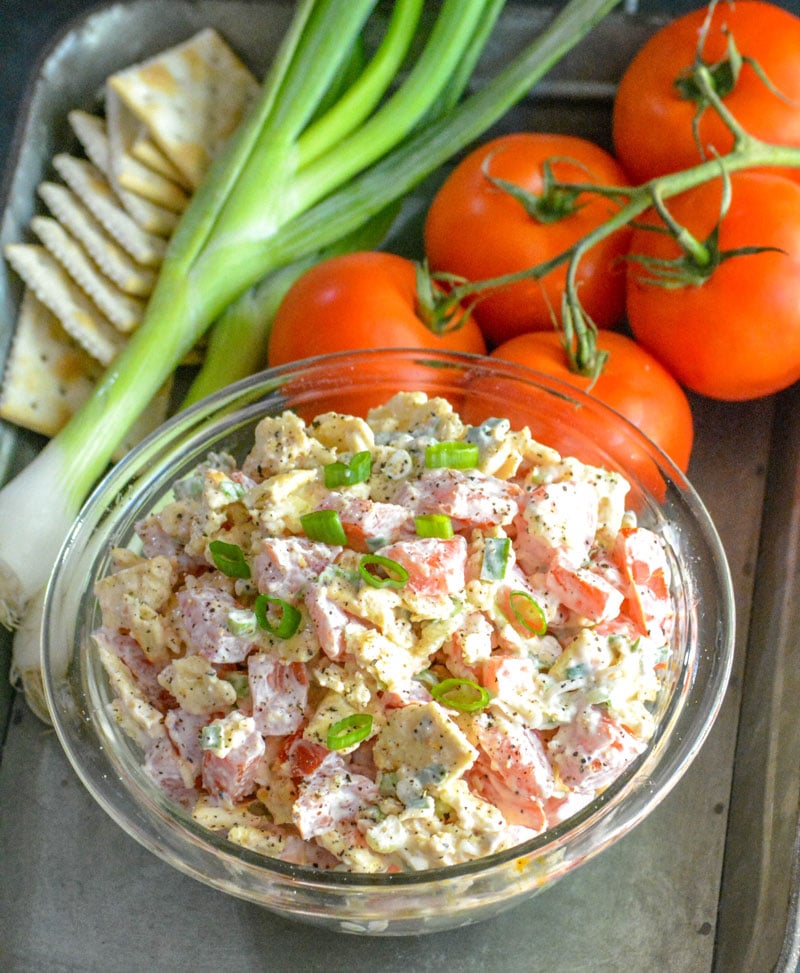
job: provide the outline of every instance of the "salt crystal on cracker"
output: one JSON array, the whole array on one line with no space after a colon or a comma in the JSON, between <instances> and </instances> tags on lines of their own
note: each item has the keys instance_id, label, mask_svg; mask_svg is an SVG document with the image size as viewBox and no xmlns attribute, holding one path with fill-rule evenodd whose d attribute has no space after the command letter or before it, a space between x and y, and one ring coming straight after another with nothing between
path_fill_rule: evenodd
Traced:
<instances>
[{"instance_id":1,"label":"salt crystal on cracker","mask_svg":"<svg viewBox=\"0 0 800 973\"><path fill-rule=\"evenodd\" d=\"M153 269L140 265L129 256L108 233L72 191L62 184L45 181L39 185L38 192L55 218L82 246L108 279L124 292L139 297L147 297L153 290L156 275Z\"/></svg>"},{"instance_id":2,"label":"salt crystal on cracker","mask_svg":"<svg viewBox=\"0 0 800 973\"><path fill-rule=\"evenodd\" d=\"M208 27L183 43L111 76L106 84L106 103L109 114L122 110L111 102L116 98L145 127L153 140L194 189L200 185L212 161L239 125L259 92L258 82L217 32Z\"/></svg>"},{"instance_id":3,"label":"salt crystal on cracker","mask_svg":"<svg viewBox=\"0 0 800 973\"><path fill-rule=\"evenodd\" d=\"M105 175L124 207L146 229L157 233L160 226L171 232L176 224L176 215L184 210L189 200L187 194L173 182L134 159L121 144L113 144L106 122L103 118L82 110L73 110L67 115L70 124L91 162Z\"/></svg>"},{"instance_id":4,"label":"salt crystal on cracker","mask_svg":"<svg viewBox=\"0 0 800 973\"><path fill-rule=\"evenodd\" d=\"M5 369L0 397L0 417L17 425L49 437L56 435L72 415L88 398L101 373L101 366L73 339L64 330L55 315L26 288L21 302L11 347Z\"/></svg>"},{"instance_id":5,"label":"salt crystal on cracker","mask_svg":"<svg viewBox=\"0 0 800 973\"><path fill-rule=\"evenodd\" d=\"M123 345L124 340L88 297L77 285L46 248L35 244L8 244L4 251L7 260L40 301L58 318L67 333L101 364L106 365L111 362Z\"/></svg>"},{"instance_id":6,"label":"salt crystal on cracker","mask_svg":"<svg viewBox=\"0 0 800 973\"><path fill-rule=\"evenodd\" d=\"M57 221L49 217L37 216L31 220L31 227L48 250L116 328L125 334L135 329L141 321L145 305L142 300L125 294L108 281L88 257L83 249Z\"/></svg>"},{"instance_id":7,"label":"salt crystal on cracker","mask_svg":"<svg viewBox=\"0 0 800 973\"><path fill-rule=\"evenodd\" d=\"M68 185L106 230L135 261L149 267L159 267L166 251L166 241L161 237L143 230L121 206L108 182L92 163L61 152L54 157L53 163L57 171Z\"/></svg>"}]
</instances>

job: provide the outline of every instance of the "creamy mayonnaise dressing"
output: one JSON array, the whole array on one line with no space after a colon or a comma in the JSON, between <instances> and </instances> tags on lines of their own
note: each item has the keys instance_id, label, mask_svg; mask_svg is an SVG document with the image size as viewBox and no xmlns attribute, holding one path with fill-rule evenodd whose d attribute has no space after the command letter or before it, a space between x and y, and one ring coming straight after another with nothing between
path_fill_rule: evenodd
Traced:
<instances>
[{"instance_id":1,"label":"creamy mayonnaise dressing","mask_svg":"<svg viewBox=\"0 0 800 973\"><path fill-rule=\"evenodd\" d=\"M136 525L142 551L115 550L114 572L96 584L103 624L93 635L113 691L113 715L143 749L146 772L201 823L247 848L292 862L364 872L426 869L463 862L518 844L570 816L605 788L643 750L654 729L654 708L668 663L673 615L668 561L661 541L626 509L627 482L620 474L566 458L499 418L468 427L445 399L403 392L364 419L329 412L307 423L291 412L262 419L242 468L228 455L216 455L174 486L174 500Z\"/></svg>"}]
</instances>

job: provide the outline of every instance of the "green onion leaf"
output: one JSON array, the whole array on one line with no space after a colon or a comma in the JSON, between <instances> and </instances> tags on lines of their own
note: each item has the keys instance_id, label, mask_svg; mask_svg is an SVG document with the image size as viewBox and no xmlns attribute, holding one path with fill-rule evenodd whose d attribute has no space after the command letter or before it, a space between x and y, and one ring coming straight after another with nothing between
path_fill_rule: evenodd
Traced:
<instances>
[{"instance_id":1,"label":"green onion leaf","mask_svg":"<svg viewBox=\"0 0 800 973\"><path fill-rule=\"evenodd\" d=\"M249 579L252 573L242 550L238 545L216 540L209 543L209 551L216 567L227 577Z\"/></svg>"},{"instance_id":2,"label":"green onion leaf","mask_svg":"<svg viewBox=\"0 0 800 973\"><path fill-rule=\"evenodd\" d=\"M203 727L201 731L201 748L204 750L220 748L222 741L222 727L218 724L213 723Z\"/></svg>"},{"instance_id":3,"label":"green onion leaf","mask_svg":"<svg viewBox=\"0 0 800 973\"><path fill-rule=\"evenodd\" d=\"M338 511L326 509L315 511L302 515L300 519L302 528L309 539L337 546L345 546L348 542Z\"/></svg>"},{"instance_id":4,"label":"green onion leaf","mask_svg":"<svg viewBox=\"0 0 800 973\"><path fill-rule=\"evenodd\" d=\"M334 462L324 467L324 481L326 488L331 489L341 486L347 486L367 481L371 474L372 454L368 451L361 451L353 455L348 464L341 461Z\"/></svg>"},{"instance_id":5,"label":"green onion leaf","mask_svg":"<svg viewBox=\"0 0 800 973\"><path fill-rule=\"evenodd\" d=\"M566 675L567 679L575 679L587 677L590 671L587 663L581 662L571 666L568 666L566 670Z\"/></svg>"},{"instance_id":6,"label":"green onion leaf","mask_svg":"<svg viewBox=\"0 0 800 973\"><path fill-rule=\"evenodd\" d=\"M245 494L245 489L242 484L230 479L224 479L219 484L219 490L225 497L233 501L240 499Z\"/></svg>"},{"instance_id":7,"label":"green onion leaf","mask_svg":"<svg viewBox=\"0 0 800 973\"><path fill-rule=\"evenodd\" d=\"M354 713L332 724L328 730L326 743L329 750L344 749L367 738L372 730L373 719L372 715L367 713Z\"/></svg>"},{"instance_id":8,"label":"green onion leaf","mask_svg":"<svg viewBox=\"0 0 800 973\"><path fill-rule=\"evenodd\" d=\"M301 619L301 612L292 605L282 599L264 594L260 594L256 599L254 607L258 625L279 639L290 639L298 630ZM276 606L279 611L279 619L274 625L270 618L270 606Z\"/></svg>"},{"instance_id":9,"label":"green onion leaf","mask_svg":"<svg viewBox=\"0 0 800 973\"><path fill-rule=\"evenodd\" d=\"M400 589L404 587L409 577L408 571L398 562L387 557L375 554L366 554L361 557L359 564L359 573L362 579L373 587L378 588L390 587ZM383 569L386 573L386 577L377 575L369 569L373 565Z\"/></svg>"},{"instance_id":10,"label":"green onion leaf","mask_svg":"<svg viewBox=\"0 0 800 973\"><path fill-rule=\"evenodd\" d=\"M249 693L249 680L247 674L243 672L233 671L222 674L222 678L233 686L236 691L237 698L245 698Z\"/></svg>"},{"instance_id":11,"label":"green onion leaf","mask_svg":"<svg viewBox=\"0 0 800 973\"><path fill-rule=\"evenodd\" d=\"M462 678L447 678L430 689L432 697L446 707L463 712L474 712L484 709L488 704L491 698L488 690L476 683Z\"/></svg>"},{"instance_id":12,"label":"green onion leaf","mask_svg":"<svg viewBox=\"0 0 800 973\"><path fill-rule=\"evenodd\" d=\"M510 607L515 619L527 632L537 635L544 635L547 629L547 621L543 610L530 593L523 590L515 590L510 593L509 598Z\"/></svg>"},{"instance_id":13,"label":"green onion leaf","mask_svg":"<svg viewBox=\"0 0 800 973\"><path fill-rule=\"evenodd\" d=\"M415 516L415 528L418 536L426 538L434 537L432 538L448 539L454 536L454 531L451 519L449 516L441 514L424 514Z\"/></svg>"},{"instance_id":14,"label":"green onion leaf","mask_svg":"<svg viewBox=\"0 0 800 973\"><path fill-rule=\"evenodd\" d=\"M228 613L227 622L227 627L230 633L236 636L245 636L255 634L257 621L254 612L244 609L233 609Z\"/></svg>"},{"instance_id":15,"label":"green onion leaf","mask_svg":"<svg viewBox=\"0 0 800 973\"><path fill-rule=\"evenodd\" d=\"M505 577L510 549L510 539L506 537L484 537L484 549L480 576L481 580L500 581Z\"/></svg>"},{"instance_id":16,"label":"green onion leaf","mask_svg":"<svg viewBox=\"0 0 800 973\"><path fill-rule=\"evenodd\" d=\"M438 684L439 680L435 672L429 668L414 675L414 679L427 687L431 687Z\"/></svg>"},{"instance_id":17,"label":"green onion leaf","mask_svg":"<svg viewBox=\"0 0 800 973\"><path fill-rule=\"evenodd\" d=\"M479 462L479 449L476 444L463 441L447 441L429 445L425 452L425 468L441 468L472 469L477 467Z\"/></svg>"}]
</instances>

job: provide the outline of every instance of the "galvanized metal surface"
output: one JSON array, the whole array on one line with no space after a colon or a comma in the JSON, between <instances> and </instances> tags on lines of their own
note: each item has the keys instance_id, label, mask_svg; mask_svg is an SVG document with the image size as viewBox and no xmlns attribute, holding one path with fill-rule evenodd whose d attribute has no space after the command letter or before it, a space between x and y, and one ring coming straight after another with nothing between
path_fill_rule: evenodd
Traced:
<instances>
[{"instance_id":1,"label":"galvanized metal surface","mask_svg":"<svg viewBox=\"0 0 800 973\"><path fill-rule=\"evenodd\" d=\"M795 643L800 532L800 393L796 388L775 399L731 405L693 399L698 437L690 475L717 525L731 563L737 606L737 651L731 688L712 734L687 774L659 809L622 841L545 893L489 922L449 933L415 939L361 940L297 925L207 888L164 864L130 840L87 795L62 753L53 731L35 719L20 699L13 700L0 766L0 969L15 973L34 971L212 971L222 967L273 970L478 970L562 973L660 970L727 973L794 970L798 959L797 846L800 728L795 716L799 679ZM257 67L268 57L261 30L279 30L288 5L268 2L136 0L104 7L66 33L45 58L21 113L0 237L3 242L25 238L37 182L47 173L49 157L70 141L64 116L71 107L91 107L102 80L109 72L212 22ZM609 101L617 71L654 25L644 17L614 16L505 123L576 131L607 142ZM500 57L545 15L527 5L513 4L489 56ZM5 427L0 432L0 479L8 478L42 443ZM19 288L11 277L0 276L0 357L8 345ZM413 245L415 229L412 218L402 241Z\"/></svg>"}]
</instances>

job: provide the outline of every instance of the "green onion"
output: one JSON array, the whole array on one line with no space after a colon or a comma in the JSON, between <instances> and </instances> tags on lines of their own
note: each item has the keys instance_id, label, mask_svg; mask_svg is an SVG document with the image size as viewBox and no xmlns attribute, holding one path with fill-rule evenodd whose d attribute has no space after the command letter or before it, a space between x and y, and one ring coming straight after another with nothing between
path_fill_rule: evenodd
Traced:
<instances>
[{"instance_id":1,"label":"green onion","mask_svg":"<svg viewBox=\"0 0 800 973\"><path fill-rule=\"evenodd\" d=\"M220 747L222 743L222 727L218 724L209 724L201 728L201 747L203 750L216 749Z\"/></svg>"},{"instance_id":2,"label":"green onion","mask_svg":"<svg viewBox=\"0 0 800 973\"><path fill-rule=\"evenodd\" d=\"M229 577L247 579L251 578L251 571L242 550L238 545L216 540L209 543L209 552L216 567L224 574Z\"/></svg>"},{"instance_id":3,"label":"green onion","mask_svg":"<svg viewBox=\"0 0 800 973\"><path fill-rule=\"evenodd\" d=\"M211 329L202 364L181 404L181 408L186 408L208 395L257 371L266 366L269 339L275 315L286 293L299 276L320 261L341 253L379 248L400 210L399 203L392 203L355 230L322 250L299 258L287 266L269 273L229 306Z\"/></svg>"},{"instance_id":4,"label":"green onion","mask_svg":"<svg viewBox=\"0 0 800 973\"><path fill-rule=\"evenodd\" d=\"M476 683L462 678L448 678L433 686L430 690L432 697L446 707L463 712L474 712L484 709L489 703L491 698L488 690Z\"/></svg>"},{"instance_id":5,"label":"green onion","mask_svg":"<svg viewBox=\"0 0 800 973\"><path fill-rule=\"evenodd\" d=\"M400 563L387 557L375 554L366 554L361 557L359 564L359 576L372 587L379 588L391 587L397 589L402 589L408 581L409 573ZM385 577L374 574L370 569L372 565L382 568L386 573Z\"/></svg>"},{"instance_id":6,"label":"green onion","mask_svg":"<svg viewBox=\"0 0 800 973\"><path fill-rule=\"evenodd\" d=\"M425 669L414 675L415 680L428 687L434 686L438 684L439 680L435 672L430 669Z\"/></svg>"},{"instance_id":7,"label":"green onion","mask_svg":"<svg viewBox=\"0 0 800 973\"><path fill-rule=\"evenodd\" d=\"M535 635L544 635L547 629L547 621L544 611L531 594L523 590L513 590L509 596L509 604L515 619L525 631Z\"/></svg>"},{"instance_id":8,"label":"green onion","mask_svg":"<svg viewBox=\"0 0 800 973\"><path fill-rule=\"evenodd\" d=\"M433 538L448 539L454 536L454 530L450 516L439 514L424 514L415 516L415 528L418 536L426 538Z\"/></svg>"},{"instance_id":9,"label":"green onion","mask_svg":"<svg viewBox=\"0 0 800 973\"><path fill-rule=\"evenodd\" d=\"M297 608L286 601L276 597L272 597L262 593L257 596L254 606L255 614L259 626L278 638L285 640L291 638L299 629L301 618L301 613ZM271 605L278 609L279 617L274 625L271 619Z\"/></svg>"},{"instance_id":10,"label":"green onion","mask_svg":"<svg viewBox=\"0 0 800 973\"><path fill-rule=\"evenodd\" d=\"M255 634L257 621L254 612L244 609L233 609L228 613L227 620L227 627L231 634L238 636L245 636Z\"/></svg>"},{"instance_id":11,"label":"green onion","mask_svg":"<svg viewBox=\"0 0 800 973\"><path fill-rule=\"evenodd\" d=\"M326 743L329 750L338 750L347 748L367 738L372 730L373 718L371 714L365 713L354 713L332 724L328 731Z\"/></svg>"},{"instance_id":12,"label":"green onion","mask_svg":"<svg viewBox=\"0 0 800 973\"><path fill-rule=\"evenodd\" d=\"M481 580L500 581L505 577L510 551L510 539L506 537L490 537L484 537L484 549L480 576Z\"/></svg>"},{"instance_id":13,"label":"green onion","mask_svg":"<svg viewBox=\"0 0 800 973\"><path fill-rule=\"evenodd\" d=\"M233 686L236 691L237 698L245 698L249 693L249 680L247 674L243 672L232 671L223 674L222 677Z\"/></svg>"},{"instance_id":14,"label":"green onion","mask_svg":"<svg viewBox=\"0 0 800 973\"><path fill-rule=\"evenodd\" d=\"M570 0L528 46L467 97L454 104L469 79L463 74L474 65L500 7L496 0L445 0L436 6L434 28L415 46L415 12L423 0L395 0L391 29L401 33L385 41L386 64L403 65L403 76L388 96L390 70L373 70L355 91L358 110L314 118L349 63L352 50L378 0L298 0L288 29L250 114L215 162L204 183L194 195L172 237L141 324L71 420L0 493L0 624L18 626L27 607L33 617L23 623L13 648L12 679L21 679L27 698L44 714L38 633L43 591L61 545L84 501L138 417L189 350L231 304L269 274L333 245L409 192L498 121L555 63L580 41L619 0Z\"/></svg>"},{"instance_id":15,"label":"green onion","mask_svg":"<svg viewBox=\"0 0 800 973\"><path fill-rule=\"evenodd\" d=\"M425 453L425 468L441 468L472 469L478 466L479 460L479 450L477 445L464 441L449 441L432 444L427 447Z\"/></svg>"},{"instance_id":16,"label":"green onion","mask_svg":"<svg viewBox=\"0 0 800 973\"><path fill-rule=\"evenodd\" d=\"M369 479L371 472L372 456L369 451L361 451L354 454L347 464L341 461L331 463L324 466L324 481L326 488L333 489L339 486L355 484L365 482Z\"/></svg>"},{"instance_id":17,"label":"green onion","mask_svg":"<svg viewBox=\"0 0 800 973\"><path fill-rule=\"evenodd\" d=\"M321 542L336 546L346 546L347 538L338 511L326 509L314 511L300 516L301 525L307 537L312 540Z\"/></svg>"},{"instance_id":18,"label":"green onion","mask_svg":"<svg viewBox=\"0 0 800 973\"><path fill-rule=\"evenodd\" d=\"M219 490L225 497L233 501L237 500L242 498L245 492L244 486L240 483L226 478L219 483Z\"/></svg>"},{"instance_id":19,"label":"green onion","mask_svg":"<svg viewBox=\"0 0 800 973\"><path fill-rule=\"evenodd\" d=\"M575 679L582 678L589 675L590 671L588 664L584 662L580 662L566 668L566 675L567 679Z\"/></svg>"}]
</instances>

